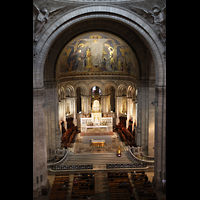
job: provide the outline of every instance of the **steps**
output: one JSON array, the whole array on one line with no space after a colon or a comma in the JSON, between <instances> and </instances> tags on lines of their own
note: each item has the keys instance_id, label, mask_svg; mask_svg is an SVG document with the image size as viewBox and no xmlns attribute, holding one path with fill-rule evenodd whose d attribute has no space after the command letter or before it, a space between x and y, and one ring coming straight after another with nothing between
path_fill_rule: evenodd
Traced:
<instances>
[{"instance_id":1,"label":"steps","mask_svg":"<svg viewBox=\"0 0 200 200\"><path fill-rule=\"evenodd\" d=\"M106 163L112 164L117 163L131 163L133 162L129 157L126 152L122 152L122 156L121 157L117 157L116 153L105 153L103 154L99 153L93 154L95 153L89 154L73 154L69 155L68 159L61 165L71 165L79 163L80 164L93 164L94 166L97 165L106 165Z\"/></svg>"}]
</instances>

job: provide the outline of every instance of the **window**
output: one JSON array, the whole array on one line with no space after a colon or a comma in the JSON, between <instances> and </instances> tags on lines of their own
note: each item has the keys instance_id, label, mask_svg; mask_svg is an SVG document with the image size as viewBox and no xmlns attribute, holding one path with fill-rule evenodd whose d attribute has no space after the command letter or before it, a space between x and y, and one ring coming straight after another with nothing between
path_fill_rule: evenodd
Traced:
<instances>
[{"instance_id":1,"label":"window","mask_svg":"<svg viewBox=\"0 0 200 200\"><path fill-rule=\"evenodd\" d=\"M92 88L92 92L96 91L96 86L95 86L93 87Z\"/></svg>"}]
</instances>

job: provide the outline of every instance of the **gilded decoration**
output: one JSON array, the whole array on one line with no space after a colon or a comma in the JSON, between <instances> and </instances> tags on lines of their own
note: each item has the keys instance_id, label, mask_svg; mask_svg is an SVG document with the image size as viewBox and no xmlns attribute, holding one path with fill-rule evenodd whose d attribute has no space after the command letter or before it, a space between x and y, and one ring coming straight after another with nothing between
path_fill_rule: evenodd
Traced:
<instances>
[{"instance_id":1,"label":"gilded decoration","mask_svg":"<svg viewBox=\"0 0 200 200\"><path fill-rule=\"evenodd\" d=\"M56 66L56 74L57 78L64 76L83 75L99 74L104 75L130 75L135 77L139 76L138 62L136 57L131 48L122 40L118 37L112 34L104 32L88 32L90 33L85 33L75 38L64 47L59 56Z\"/></svg>"}]
</instances>

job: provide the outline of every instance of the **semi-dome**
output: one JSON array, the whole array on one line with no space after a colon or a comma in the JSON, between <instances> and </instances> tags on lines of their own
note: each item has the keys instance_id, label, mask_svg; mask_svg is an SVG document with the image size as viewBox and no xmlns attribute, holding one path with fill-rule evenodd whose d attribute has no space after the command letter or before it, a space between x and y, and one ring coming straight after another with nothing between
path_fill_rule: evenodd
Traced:
<instances>
[{"instance_id":1,"label":"semi-dome","mask_svg":"<svg viewBox=\"0 0 200 200\"><path fill-rule=\"evenodd\" d=\"M102 75L110 74L119 75L130 75L135 77L139 77L139 67L137 59L134 53L127 43L118 37L112 34L105 32L97 31L99 32L90 32L82 34L78 36L69 42L62 50L58 58L56 66L56 74L57 78L64 76L83 75L99 74Z\"/></svg>"}]
</instances>

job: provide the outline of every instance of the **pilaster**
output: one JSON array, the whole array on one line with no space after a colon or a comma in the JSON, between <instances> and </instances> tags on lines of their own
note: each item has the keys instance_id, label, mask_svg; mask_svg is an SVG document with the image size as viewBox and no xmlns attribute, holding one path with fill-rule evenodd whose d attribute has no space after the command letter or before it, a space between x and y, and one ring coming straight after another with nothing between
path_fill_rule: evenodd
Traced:
<instances>
[{"instance_id":1,"label":"pilaster","mask_svg":"<svg viewBox=\"0 0 200 200\"><path fill-rule=\"evenodd\" d=\"M155 101L155 87L150 84L149 85L149 107L148 105L149 109L149 121L148 125L149 124L148 130L149 134L148 137L148 156L154 156L154 145L155 129L155 106L151 103Z\"/></svg>"},{"instance_id":2,"label":"pilaster","mask_svg":"<svg viewBox=\"0 0 200 200\"><path fill-rule=\"evenodd\" d=\"M41 189L47 187L47 159L46 142L45 121L44 108L43 110L44 104L44 88L40 88L42 89L33 89L33 194L35 197L41 194Z\"/></svg>"},{"instance_id":3,"label":"pilaster","mask_svg":"<svg viewBox=\"0 0 200 200\"><path fill-rule=\"evenodd\" d=\"M45 96L45 116L46 130L46 134L47 152L48 158L54 156L56 148L58 148L59 144L57 140L57 136L60 129L59 126L59 121L62 120L64 121L63 114L61 111L63 111L63 109L60 109L64 107L64 99L62 99L58 106L57 87L57 86L56 82L52 81L48 81L50 82L45 82L45 88L44 92ZM58 116L62 116L59 120L58 117ZM58 109L60 114L58 115Z\"/></svg>"},{"instance_id":4,"label":"pilaster","mask_svg":"<svg viewBox=\"0 0 200 200\"><path fill-rule=\"evenodd\" d=\"M156 91L155 108L155 138L154 157L154 184L156 189L161 189L162 184L162 180L166 179L166 116L165 118L166 112L166 88L164 87L156 87Z\"/></svg>"}]
</instances>

